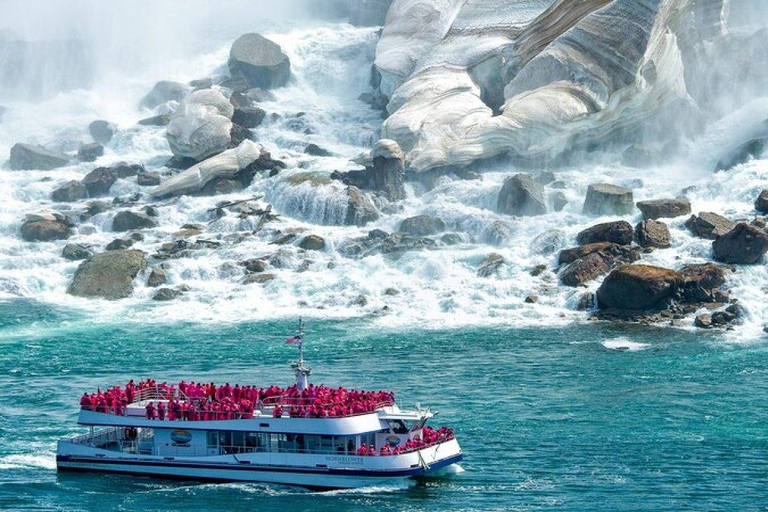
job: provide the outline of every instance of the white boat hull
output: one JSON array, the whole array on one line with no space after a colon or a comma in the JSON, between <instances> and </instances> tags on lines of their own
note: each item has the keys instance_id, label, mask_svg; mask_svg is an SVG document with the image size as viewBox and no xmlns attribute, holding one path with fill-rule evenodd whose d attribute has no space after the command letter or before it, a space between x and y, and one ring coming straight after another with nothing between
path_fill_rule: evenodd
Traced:
<instances>
[{"instance_id":1,"label":"white boat hull","mask_svg":"<svg viewBox=\"0 0 768 512\"><path fill-rule=\"evenodd\" d=\"M234 482L257 482L299 486L317 489L335 489L354 488L391 483L429 474L460 461L462 457L461 449L455 439L441 444L412 453L385 457L298 455L283 457L279 464L275 454L244 454L239 456L179 457L162 457L117 453L86 446L64 442L60 442L57 457L57 465L60 470L91 471L110 472L180 479Z\"/></svg>"}]
</instances>

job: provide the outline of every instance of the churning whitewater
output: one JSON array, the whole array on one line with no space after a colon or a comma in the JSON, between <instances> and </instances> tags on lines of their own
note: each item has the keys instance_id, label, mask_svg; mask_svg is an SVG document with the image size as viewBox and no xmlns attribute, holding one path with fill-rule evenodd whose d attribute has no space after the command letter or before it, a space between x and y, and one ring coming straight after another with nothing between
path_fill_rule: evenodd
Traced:
<instances>
[{"instance_id":1,"label":"churning whitewater","mask_svg":"<svg viewBox=\"0 0 768 512\"><path fill-rule=\"evenodd\" d=\"M223 17L216 8L199 1L181 10L156 5L139 14L127 4L113 9L78 1L70 12L58 1L44 6L68 17L93 7L77 31L53 30L44 52L30 49L17 64L18 81L3 75L0 117L0 155L8 155L18 142L72 155L91 140L89 124L104 119L116 127L102 154L90 163L74 159L54 170L14 169L5 162L0 178L0 299L26 298L50 305L73 307L101 321L156 322L233 322L292 317L345 318L366 317L373 326L562 325L591 319L599 307L595 295L608 271L575 287L561 284L562 250L582 244L578 233L598 223L623 220L634 226L645 219L640 210L583 212L590 184L605 183L632 190L632 202L685 196L692 212L662 219L669 231L669 243L643 251L640 263L667 269L713 261L713 242L686 227L691 213L714 212L734 222L754 223L756 199L765 187L768 164L759 150L714 173L720 162L745 142L765 136L768 100L758 95L719 102L720 115L703 116L705 128L681 138L674 151L662 151L662 158L630 159L624 145L613 143L543 164L497 159L477 162L478 156L497 156L500 152L483 138L518 141L520 125L497 127L500 117L480 102L487 94L464 87L451 74L460 63L454 57L467 48L464 38L488 12L470 6L441 21L453 25L428 32L428 41L400 40L410 2L396 1L384 28L352 25L330 16L324 21L292 15L300 8L289 5L268 19L246 2L227 1L226 8L244 15ZM248 136L284 166L277 172L258 172L245 189L219 188L216 194L155 197L131 175L118 178L101 200L109 204L76 224L67 240L27 241L20 236L24 222L46 210L77 217L87 201L68 203L51 199L55 190L98 169L126 161L166 178L179 172L168 168L170 128L137 123L152 116L172 115L179 101L151 108L139 104L158 81L169 80L232 95L227 64L234 40L253 31L278 44L290 61L290 81L255 101L266 116ZM128 297L117 302L67 293L81 261L61 257L67 244L80 244L89 254L102 252L117 239L150 256L149 267L138 272ZM357 170L380 138L395 139L406 153L405 199L390 202L370 194L375 215L365 225L345 225L351 209L348 185L331 174ZM768 280L763 262L726 268L724 285L732 302L738 302L738 321L730 324L734 340L761 335L768 312L765 296ZM499 209L499 195L511 175L528 172L541 183L542 210L536 215L516 215ZM363 241L402 231L405 220L426 215L440 227L419 235L412 247L368 251ZM490 46L517 34L541 15L551 2L528 2L514 17L496 20ZM36 40L48 25L31 17L26 24L0 24L0 58L8 59L11 42ZM151 222L133 238L113 228L121 209L151 206ZM663 321L679 328L694 329L694 319L729 302L705 300ZM160 302L148 279L151 269L162 270L170 300ZM550 118L524 136L556 144ZM475 124L457 120L479 106L464 102L469 94L484 110ZM549 61L543 56L533 60L535 81L551 80L541 68ZM422 173L450 164L473 164L469 171ZM624 112L614 96L603 98L615 117ZM43 73L39 59L70 63ZM168 245L181 240L190 245L168 258ZM584 37L576 18L567 37ZM382 94L390 102L384 113L375 107ZM610 16L624 16L618 1ZM254 271L247 263L255 260L265 267ZM636 77L648 79L649 63ZM542 49L527 40L526 52ZM522 77L504 92L513 95ZM569 119L568 133L582 121ZM733 32L756 30L744 24ZM406 72L395 70L409 58ZM433 47L433 55L415 55ZM435 133L430 123L443 123Z\"/></svg>"}]
</instances>

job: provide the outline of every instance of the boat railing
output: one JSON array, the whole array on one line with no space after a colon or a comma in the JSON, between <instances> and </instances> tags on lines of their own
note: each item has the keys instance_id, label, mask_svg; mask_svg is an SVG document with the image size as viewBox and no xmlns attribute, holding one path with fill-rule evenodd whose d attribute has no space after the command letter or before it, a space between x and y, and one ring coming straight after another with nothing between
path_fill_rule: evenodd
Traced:
<instances>
[{"instance_id":1,"label":"boat railing","mask_svg":"<svg viewBox=\"0 0 768 512\"><path fill-rule=\"evenodd\" d=\"M154 386L150 387L146 387L138 390L133 401L140 403L141 402L156 400L165 400L176 399L182 401L190 401L189 397L179 389L175 387L167 387Z\"/></svg>"},{"instance_id":2,"label":"boat railing","mask_svg":"<svg viewBox=\"0 0 768 512\"><path fill-rule=\"evenodd\" d=\"M112 428L101 429L92 433L89 433L73 437L68 439L68 442L75 444L95 446L101 446L112 442L116 442L120 440L120 433L123 429L119 427L110 427Z\"/></svg>"}]
</instances>

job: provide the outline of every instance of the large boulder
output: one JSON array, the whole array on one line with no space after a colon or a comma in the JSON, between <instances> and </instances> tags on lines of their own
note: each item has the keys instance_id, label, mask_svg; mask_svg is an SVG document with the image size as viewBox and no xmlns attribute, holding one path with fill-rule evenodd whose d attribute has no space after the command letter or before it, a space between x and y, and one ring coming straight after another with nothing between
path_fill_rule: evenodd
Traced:
<instances>
[{"instance_id":1,"label":"large boulder","mask_svg":"<svg viewBox=\"0 0 768 512\"><path fill-rule=\"evenodd\" d=\"M113 300L124 298L130 296L133 290L133 281L140 271L146 267L146 261L144 253L134 250L117 250L94 255L79 266L67 291L69 294L82 297L95 297Z\"/></svg>"},{"instance_id":2,"label":"large boulder","mask_svg":"<svg viewBox=\"0 0 768 512\"><path fill-rule=\"evenodd\" d=\"M725 273L723 268L717 265L710 263L705 263L701 264L691 264L683 266L680 270L683 280L682 286L683 300L688 303L705 302L716 302L715 291L725 284Z\"/></svg>"},{"instance_id":3,"label":"large boulder","mask_svg":"<svg viewBox=\"0 0 768 512\"><path fill-rule=\"evenodd\" d=\"M75 261L87 259L93 255L93 253L89 247L81 244L69 243L62 249L62 257L70 261Z\"/></svg>"},{"instance_id":4,"label":"large boulder","mask_svg":"<svg viewBox=\"0 0 768 512\"><path fill-rule=\"evenodd\" d=\"M750 264L757 263L768 250L768 233L754 226L749 225L745 223L739 223L729 232L719 237L713 242L714 258L718 261L725 263L736 264Z\"/></svg>"},{"instance_id":5,"label":"large boulder","mask_svg":"<svg viewBox=\"0 0 768 512\"><path fill-rule=\"evenodd\" d=\"M82 199L84 199L89 196L85 185L75 180L72 180L58 187L52 194L52 200L58 202L75 202Z\"/></svg>"},{"instance_id":6,"label":"large boulder","mask_svg":"<svg viewBox=\"0 0 768 512\"><path fill-rule=\"evenodd\" d=\"M561 264L568 263L567 267L561 272L560 277L562 284L573 287L580 286L606 273L616 265L624 263L632 263L640 258L639 249L610 243L597 243L581 246L573 249L565 250L560 253L559 260Z\"/></svg>"},{"instance_id":7,"label":"large boulder","mask_svg":"<svg viewBox=\"0 0 768 512\"><path fill-rule=\"evenodd\" d=\"M518 174L506 179L498 197L497 204L497 209L500 213L504 213L512 215L525 216L539 215L547 212L546 203L547 205L543 187L532 176L525 174Z\"/></svg>"},{"instance_id":8,"label":"large boulder","mask_svg":"<svg viewBox=\"0 0 768 512\"><path fill-rule=\"evenodd\" d=\"M28 214L24 222L21 227L21 235L24 240L28 242L61 240L69 238L72 234L72 224L61 214L57 212L45 212L38 214Z\"/></svg>"},{"instance_id":9,"label":"large boulder","mask_svg":"<svg viewBox=\"0 0 768 512\"><path fill-rule=\"evenodd\" d=\"M583 208L583 214L600 215L623 215L632 213L634 206L633 192L629 189L605 183L589 184Z\"/></svg>"},{"instance_id":10,"label":"large boulder","mask_svg":"<svg viewBox=\"0 0 768 512\"><path fill-rule=\"evenodd\" d=\"M641 211L645 220L655 220L661 218L674 218L683 215L691 214L691 202L684 198L678 198L676 199L662 199L642 201L638 202L637 206Z\"/></svg>"},{"instance_id":11,"label":"large boulder","mask_svg":"<svg viewBox=\"0 0 768 512\"><path fill-rule=\"evenodd\" d=\"M635 233L639 246L646 248L668 248L671 244L671 234L666 224L655 220L645 220L637 224L635 229Z\"/></svg>"},{"instance_id":12,"label":"large boulder","mask_svg":"<svg viewBox=\"0 0 768 512\"><path fill-rule=\"evenodd\" d=\"M272 41L256 33L249 33L240 37L233 43L228 64L232 78L242 78L252 87L267 89L285 86L290 78L290 63L289 59L278 45Z\"/></svg>"},{"instance_id":13,"label":"large boulder","mask_svg":"<svg viewBox=\"0 0 768 512\"><path fill-rule=\"evenodd\" d=\"M90 172L83 178L82 182L87 189L89 197L96 197L103 196L108 194L113 184L117 181L118 177L117 170L109 167L99 167Z\"/></svg>"},{"instance_id":14,"label":"large boulder","mask_svg":"<svg viewBox=\"0 0 768 512\"><path fill-rule=\"evenodd\" d=\"M196 161L200 161L222 152L228 148L232 139L231 133L233 128L231 118L235 109L221 92L211 89L206 89L192 92L180 105L167 127L166 136L174 156L190 158Z\"/></svg>"},{"instance_id":15,"label":"large boulder","mask_svg":"<svg viewBox=\"0 0 768 512\"><path fill-rule=\"evenodd\" d=\"M379 219L380 215L369 197L364 194L361 190L354 186L347 186L347 194L348 200L345 221L345 225L352 225L363 226L368 223Z\"/></svg>"},{"instance_id":16,"label":"large boulder","mask_svg":"<svg viewBox=\"0 0 768 512\"><path fill-rule=\"evenodd\" d=\"M157 223L148 215L144 213L125 210L118 213L113 220L112 230L118 232L123 232L133 230L156 227Z\"/></svg>"},{"instance_id":17,"label":"large boulder","mask_svg":"<svg viewBox=\"0 0 768 512\"><path fill-rule=\"evenodd\" d=\"M155 84L153 88L140 102L140 107L144 108L153 109L158 106L169 101L181 101L189 91L189 87L182 83L170 81L160 81Z\"/></svg>"},{"instance_id":18,"label":"large boulder","mask_svg":"<svg viewBox=\"0 0 768 512\"><path fill-rule=\"evenodd\" d=\"M505 262L504 257L496 253L492 253L485 258L480 264L477 270L477 276L486 278L496 274Z\"/></svg>"},{"instance_id":19,"label":"large boulder","mask_svg":"<svg viewBox=\"0 0 768 512\"><path fill-rule=\"evenodd\" d=\"M599 242L582 245L577 247L562 250L557 258L560 265L571 263L590 254L601 252L604 258L609 255L613 258L623 259L627 262L633 262L640 259L640 248L608 242Z\"/></svg>"},{"instance_id":20,"label":"large boulder","mask_svg":"<svg viewBox=\"0 0 768 512\"><path fill-rule=\"evenodd\" d=\"M109 143L117 132L117 128L115 125L104 120L97 120L90 123L88 128L91 136L96 143L103 145L105 145Z\"/></svg>"},{"instance_id":21,"label":"large boulder","mask_svg":"<svg viewBox=\"0 0 768 512\"><path fill-rule=\"evenodd\" d=\"M445 224L443 220L437 217L426 215L418 215L404 220L397 231L402 234L406 234L414 236L427 236L436 234L445 231Z\"/></svg>"},{"instance_id":22,"label":"large boulder","mask_svg":"<svg viewBox=\"0 0 768 512\"><path fill-rule=\"evenodd\" d=\"M597 292L597 300L601 309L611 308L628 311L640 311L658 309L664 307L675 295L683 283L683 277L678 271L646 265L621 265L614 269L603 282Z\"/></svg>"},{"instance_id":23,"label":"large boulder","mask_svg":"<svg viewBox=\"0 0 768 512\"><path fill-rule=\"evenodd\" d=\"M81 145L78 151L77 156L78 160L82 162L93 162L104 154L104 146L97 142L92 142Z\"/></svg>"},{"instance_id":24,"label":"large boulder","mask_svg":"<svg viewBox=\"0 0 768 512\"><path fill-rule=\"evenodd\" d=\"M300 240L299 247L305 250L321 251L325 249L326 245L325 240L321 237L317 235L308 235Z\"/></svg>"},{"instance_id":25,"label":"large boulder","mask_svg":"<svg viewBox=\"0 0 768 512\"><path fill-rule=\"evenodd\" d=\"M736 223L722 216L712 212L700 212L698 216L693 215L686 221L685 226L694 234L700 237L713 240L729 232L735 227Z\"/></svg>"},{"instance_id":26,"label":"large boulder","mask_svg":"<svg viewBox=\"0 0 768 512\"><path fill-rule=\"evenodd\" d=\"M404 154L397 143L390 140L383 139L376 142L371 152L372 165L366 166L365 170L344 172L346 173L334 172L331 179L337 179L348 185L352 185L364 190L380 192L390 201L399 201L406 197L405 189Z\"/></svg>"},{"instance_id":27,"label":"large boulder","mask_svg":"<svg viewBox=\"0 0 768 512\"><path fill-rule=\"evenodd\" d=\"M262 109L257 107L245 106L247 107L236 107L232 116L233 123L240 125L246 128L251 129L258 127L263 121L266 116L266 112Z\"/></svg>"},{"instance_id":28,"label":"large boulder","mask_svg":"<svg viewBox=\"0 0 768 512\"><path fill-rule=\"evenodd\" d=\"M10 154L10 168L13 170L50 170L68 165L70 159L66 154L49 150L41 146L20 143L16 143L11 149Z\"/></svg>"},{"instance_id":29,"label":"large boulder","mask_svg":"<svg viewBox=\"0 0 768 512\"><path fill-rule=\"evenodd\" d=\"M592 226L580 232L577 236L577 242L581 245L603 242L608 242L623 245L627 245L632 243L634 233L631 224L625 221L613 221L611 222L603 223Z\"/></svg>"},{"instance_id":30,"label":"large boulder","mask_svg":"<svg viewBox=\"0 0 768 512\"><path fill-rule=\"evenodd\" d=\"M763 189L755 201L755 209L762 213L768 213L768 189Z\"/></svg>"},{"instance_id":31,"label":"large boulder","mask_svg":"<svg viewBox=\"0 0 768 512\"><path fill-rule=\"evenodd\" d=\"M763 154L768 146L768 138L756 138L745 143L731 151L720 160L715 167L715 171L721 171L730 169L737 165L745 163L752 158L757 157Z\"/></svg>"}]
</instances>

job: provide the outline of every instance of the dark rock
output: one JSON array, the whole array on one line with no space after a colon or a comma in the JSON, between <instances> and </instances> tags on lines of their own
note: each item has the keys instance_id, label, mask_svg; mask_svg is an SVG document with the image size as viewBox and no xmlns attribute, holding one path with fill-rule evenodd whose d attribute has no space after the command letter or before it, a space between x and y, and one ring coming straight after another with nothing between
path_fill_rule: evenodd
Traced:
<instances>
[{"instance_id":1,"label":"dark rock","mask_svg":"<svg viewBox=\"0 0 768 512\"><path fill-rule=\"evenodd\" d=\"M694 234L700 237L713 240L725 234L734 228L736 224L728 219L715 213L709 212L700 212L698 216L693 215L686 221L685 226Z\"/></svg>"},{"instance_id":2,"label":"dark rock","mask_svg":"<svg viewBox=\"0 0 768 512\"><path fill-rule=\"evenodd\" d=\"M531 276L536 277L537 277L542 274L547 270L547 266L543 264L539 264L541 265L537 265L531 269L530 274Z\"/></svg>"},{"instance_id":3,"label":"dark rock","mask_svg":"<svg viewBox=\"0 0 768 512\"><path fill-rule=\"evenodd\" d=\"M61 240L69 238L72 235L71 224L62 214L46 214L38 216L28 216L26 221L21 225L21 235L24 240L28 242Z\"/></svg>"},{"instance_id":4,"label":"dark rock","mask_svg":"<svg viewBox=\"0 0 768 512\"><path fill-rule=\"evenodd\" d=\"M232 118L232 122L250 129L260 126L266 116L266 112L262 109L257 107L244 106L235 108L234 113Z\"/></svg>"},{"instance_id":5,"label":"dark rock","mask_svg":"<svg viewBox=\"0 0 768 512\"><path fill-rule=\"evenodd\" d=\"M289 234L282 235L277 238L271 242L274 245L285 245L291 243L299 237L294 233L287 233Z\"/></svg>"},{"instance_id":6,"label":"dark rock","mask_svg":"<svg viewBox=\"0 0 768 512\"><path fill-rule=\"evenodd\" d=\"M740 146L719 161L716 166L715 171L721 171L730 169L737 165L745 163L752 158L761 156L765 151L768 146L768 138L756 138Z\"/></svg>"},{"instance_id":7,"label":"dark rock","mask_svg":"<svg viewBox=\"0 0 768 512\"><path fill-rule=\"evenodd\" d=\"M446 233L440 237L440 241L444 244L450 246L457 245L463 242L463 239L461 235L457 233Z\"/></svg>"},{"instance_id":8,"label":"dark rock","mask_svg":"<svg viewBox=\"0 0 768 512\"><path fill-rule=\"evenodd\" d=\"M368 232L368 238L373 239L386 239L389 235L390 234L385 231L380 229L374 229Z\"/></svg>"},{"instance_id":9,"label":"dark rock","mask_svg":"<svg viewBox=\"0 0 768 512\"><path fill-rule=\"evenodd\" d=\"M687 303L714 302L717 297L715 292L725 283L725 276L723 268L711 263L705 263L701 264L692 264L684 266L679 270L683 278L682 289L682 300Z\"/></svg>"},{"instance_id":10,"label":"dark rock","mask_svg":"<svg viewBox=\"0 0 768 512\"><path fill-rule=\"evenodd\" d=\"M552 200L554 211L558 212L562 211L569 202L565 195L561 190L552 195Z\"/></svg>"},{"instance_id":11,"label":"dark rock","mask_svg":"<svg viewBox=\"0 0 768 512\"><path fill-rule=\"evenodd\" d=\"M156 227L157 223L147 214L125 210L118 213L114 218L112 227L113 231L121 232L139 229L150 228Z\"/></svg>"},{"instance_id":12,"label":"dark rock","mask_svg":"<svg viewBox=\"0 0 768 512\"><path fill-rule=\"evenodd\" d=\"M768 233L756 227L743 223L739 223L729 232L719 237L713 242L714 258L718 261L734 264L750 264L757 263L768 250Z\"/></svg>"},{"instance_id":13,"label":"dark rock","mask_svg":"<svg viewBox=\"0 0 768 512\"><path fill-rule=\"evenodd\" d=\"M169 101L181 101L189 91L189 87L179 82L167 81L160 81L155 84L153 88L140 102L140 107L145 108L152 109L160 105Z\"/></svg>"},{"instance_id":14,"label":"dark rock","mask_svg":"<svg viewBox=\"0 0 768 512\"><path fill-rule=\"evenodd\" d=\"M683 278L681 274L673 270L645 265L621 265L614 269L603 282L597 292L597 299L601 310L610 308L627 311L643 311L663 308L674 296L682 284Z\"/></svg>"},{"instance_id":15,"label":"dark rock","mask_svg":"<svg viewBox=\"0 0 768 512\"><path fill-rule=\"evenodd\" d=\"M542 171L535 175L534 179L540 184L544 186L548 185L556 181L556 176L550 171Z\"/></svg>"},{"instance_id":16,"label":"dark rock","mask_svg":"<svg viewBox=\"0 0 768 512\"><path fill-rule=\"evenodd\" d=\"M113 300L130 296L133 290L133 280L146 265L145 255L141 251L129 250L108 252L94 255L80 265L76 272L67 292L72 295L84 297L98 297Z\"/></svg>"},{"instance_id":17,"label":"dark rock","mask_svg":"<svg viewBox=\"0 0 768 512\"><path fill-rule=\"evenodd\" d=\"M11 148L10 155L10 170L50 170L68 165L70 159L67 155L59 152L48 150L41 146L36 146L27 144L17 143Z\"/></svg>"},{"instance_id":18,"label":"dark rock","mask_svg":"<svg viewBox=\"0 0 768 512\"><path fill-rule=\"evenodd\" d=\"M694 325L699 328L712 328L712 318L710 314L705 313L699 315L695 318Z\"/></svg>"},{"instance_id":19,"label":"dark rock","mask_svg":"<svg viewBox=\"0 0 768 512\"><path fill-rule=\"evenodd\" d=\"M64 184L55 190L52 194L53 201L60 202L75 202L79 200L87 198L87 188L80 182L73 180Z\"/></svg>"},{"instance_id":20,"label":"dark rock","mask_svg":"<svg viewBox=\"0 0 768 512\"><path fill-rule=\"evenodd\" d=\"M560 280L564 285L574 287L580 286L606 273L610 270L610 263L600 253L591 253L575 261L566 267L560 275Z\"/></svg>"},{"instance_id":21,"label":"dark rock","mask_svg":"<svg viewBox=\"0 0 768 512\"><path fill-rule=\"evenodd\" d=\"M290 78L290 60L283 52L279 45L254 32L240 37L233 43L228 64L232 78L243 78L252 87L267 89L285 86Z\"/></svg>"},{"instance_id":22,"label":"dark rock","mask_svg":"<svg viewBox=\"0 0 768 512\"><path fill-rule=\"evenodd\" d=\"M734 315L726 311L716 311L711 316L712 324L718 326L724 326L732 322L736 319Z\"/></svg>"},{"instance_id":23,"label":"dark rock","mask_svg":"<svg viewBox=\"0 0 768 512\"><path fill-rule=\"evenodd\" d=\"M104 154L104 146L96 142L81 145L78 151L77 156L78 160L82 162L93 162L97 159Z\"/></svg>"},{"instance_id":24,"label":"dark rock","mask_svg":"<svg viewBox=\"0 0 768 512\"><path fill-rule=\"evenodd\" d=\"M477 270L477 276L487 278L497 273L498 271L504 263L504 258L498 254L494 253L487 256L480 264Z\"/></svg>"},{"instance_id":25,"label":"dark rock","mask_svg":"<svg viewBox=\"0 0 768 512\"><path fill-rule=\"evenodd\" d=\"M352 186L347 187L348 204L345 222L346 225L352 225L363 226L368 223L379 219L379 214L376 209L371 200L356 187Z\"/></svg>"},{"instance_id":26,"label":"dark rock","mask_svg":"<svg viewBox=\"0 0 768 512\"><path fill-rule=\"evenodd\" d=\"M72 261L83 260L91 257L93 253L90 248L82 244L78 244L70 243L65 246L62 251L62 257L68 260Z\"/></svg>"},{"instance_id":27,"label":"dark rock","mask_svg":"<svg viewBox=\"0 0 768 512\"><path fill-rule=\"evenodd\" d=\"M623 215L632 213L634 206L633 192L629 189L605 183L598 183L589 185L583 208L583 214L602 215Z\"/></svg>"},{"instance_id":28,"label":"dark rock","mask_svg":"<svg viewBox=\"0 0 768 512\"><path fill-rule=\"evenodd\" d=\"M166 161L165 166L171 169L187 170L198 163L198 161L192 158L181 156L173 156Z\"/></svg>"},{"instance_id":29,"label":"dark rock","mask_svg":"<svg viewBox=\"0 0 768 512\"><path fill-rule=\"evenodd\" d=\"M223 180L218 180L213 183L213 193L223 195L232 193L242 189L242 185L239 181L222 179Z\"/></svg>"},{"instance_id":30,"label":"dark rock","mask_svg":"<svg viewBox=\"0 0 768 512\"><path fill-rule=\"evenodd\" d=\"M632 243L634 233L631 225L625 221L613 221L592 226L580 232L577 236L577 242L581 245L603 242L609 242L621 245L628 245Z\"/></svg>"},{"instance_id":31,"label":"dark rock","mask_svg":"<svg viewBox=\"0 0 768 512\"><path fill-rule=\"evenodd\" d=\"M125 162L120 162L110 166L108 168L115 171L118 178L126 178L136 176L142 173L146 172L144 166L140 164L129 164Z\"/></svg>"},{"instance_id":32,"label":"dark rock","mask_svg":"<svg viewBox=\"0 0 768 512\"><path fill-rule=\"evenodd\" d=\"M415 236L427 236L436 234L445 231L445 224L440 218L427 215L420 215L403 220L398 230L398 232L402 234L407 234Z\"/></svg>"},{"instance_id":33,"label":"dark rock","mask_svg":"<svg viewBox=\"0 0 768 512\"><path fill-rule=\"evenodd\" d=\"M156 186L160 184L161 180L159 173L155 172L142 172L137 177L137 184L140 186Z\"/></svg>"},{"instance_id":34,"label":"dark rock","mask_svg":"<svg viewBox=\"0 0 768 512\"><path fill-rule=\"evenodd\" d=\"M755 209L762 213L768 213L768 189L763 189L755 201Z\"/></svg>"},{"instance_id":35,"label":"dark rock","mask_svg":"<svg viewBox=\"0 0 768 512\"><path fill-rule=\"evenodd\" d=\"M147 286L155 288L167 283L167 274L165 270L157 268L153 268L150 274L147 281Z\"/></svg>"},{"instance_id":36,"label":"dark rock","mask_svg":"<svg viewBox=\"0 0 768 512\"><path fill-rule=\"evenodd\" d=\"M230 131L230 142L228 146L229 149L235 148L239 146L240 144L246 140L253 140L253 135L249 129L243 126L233 123L232 128Z\"/></svg>"},{"instance_id":37,"label":"dark rock","mask_svg":"<svg viewBox=\"0 0 768 512\"><path fill-rule=\"evenodd\" d=\"M113 184L117 181L118 175L116 170L108 167L99 167L90 172L83 178L82 182L87 188L89 197L97 197L107 195Z\"/></svg>"},{"instance_id":38,"label":"dark rock","mask_svg":"<svg viewBox=\"0 0 768 512\"><path fill-rule=\"evenodd\" d=\"M140 209L142 210L140 211L151 217L157 217L159 216L159 212L156 207L155 207L151 205L146 205Z\"/></svg>"},{"instance_id":39,"label":"dark rock","mask_svg":"<svg viewBox=\"0 0 768 512\"><path fill-rule=\"evenodd\" d=\"M242 263L248 273L260 273L265 271L267 266L266 261L260 258L247 260Z\"/></svg>"},{"instance_id":40,"label":"dark rock","mask_svg":"<svg viewBox=\"0 0 768 512\"><path fill-rule=\"evenodd\" d=\"M86 210L87 217L91 217L108 211L113 207L110 204L103 201L95 201L88 203Z\"/></svg>"},{"instance_id":41,"label":"dark rock","mask_svg":"<svg viewBox=\"0 0 768 512\"><path fill-rule=\"evenodd\" d=\"M595 293L591 292L587 292L582 294L577 303L576 308L579 311L586 311L594 309L597 305L597 301Z\"/></svg>"},{"instance_id":42,"label":"dark rock","mask_svg":"<svg viewBox=\"0 0 768 512\"><path fill-rule=\"evenodd\" d=\"M687 199L681 198L676 199L662 199L643 201L638 202L637 206L641 211L645 220L655 220L661 218L674 218L683 215L687 215L691 213L691 204Z\"/></svg>"},{"instance_id":43,"label":"dark rock","mask_svg":"<svg viewBox=\"0 0 768 512\"><path fill-rule=\"evenodd\" d=\"M334 155L329 151L324 149L313 143L311 143L305 148L304 153L311 156L320 157L330 157Z\"/></svg>"},{"instance_id":44,"label":"dark rock","mask_svg":"<svg viewBox=\"0 0 768 512\"><path fill-rule=\"evenodd\" d=\"M393 141L381 140L375 144L371 154L373 165L368 167L364 170L342 173L336 172L332 174L331 178L340 180L344 183L361 189L382 192L389 201L398 201L406 198L405 187L404 156L398 144Z\"/></svg>"},{"instance_id":45,"label":"dark rock","mask_svg":"<svg viewBox=\"0 0 768 512\"><path fill-rule=\"evenodd\" d=\"M645 220L636 225L635 232L639 245L645 248L668 248L671 244L671 236L667 225L661 222L654 220Z\"/></svg>"},{"instance_id":46,"label":"dark rock","mask_svg":"<svg viewBox=\"0 0 768 512\"><path fill-rule=\"evenodd\" d=\"M182 292L178 290L170 288L160 288L153 294L152 299L156 301L170 301L175 299L180 296Z\"/></svg>"},{"instance_id":47,"label":"dark rock","mask_svg":"<svg viewBox=\"0 0 768 512\"><path fill-rule=\"evenodd\" d=\"M189 86L195 89L195 90L199 90L208 89L212 87L214 83L212 78L204 78L202 79L196 79L189 82Z\"/></svg>"},{"instance_id":48,"label":"dark rock","mask_svg":"<svg viewBox=\"0 0 768 512\"><path fill-rule=\"evenodd\" d=\"M384 290L383 294L386 296L396 296L400 294L400 291L394 288L390 287L389 287Z\"/></svg>"},{"instance_id":49,"label":"dark rock","mask_svg":"<svg viewBox=\"0 0 768 512\"><path fill-rule=\"evenodd\" d=\"M326 245L325 240L321 237L317 235L309 235L301 239L299 243L299 247L305 250L321 251L325 249Z\"/></svg>"},{"instance_id":50,"label":"dark rock","mask_svg":"<svg viewBox=\"0 0 768 512\"><path fill-rule=\"evenodd\" d=\"M97 120L89 123L89 132L94 141L99 144L104 145L109 143L117 132L117 129L115 125L104 120Z\"/></svg>"},{"instance_id":51,"label":"dark rock","mask_svg":"<svg viewBox=\"0 0 768 512\"><path fill-rule=\"evenodd\" d=\"M166 126L171 122L172 116L168 114L161 114L159 115L153 116L139 120L137 124L144 126L151 126L162 127Z\"/></svg>"},{"instance_id":52,"label":"dark rock","mask_svg":"<svg viewBox=\"0 0 768 512\"><path fill-rule=\"evenodd\" d=\"M539 297L534 295L528 295L524 300L525 303L530 304L535 304L539 302Z\"/></svg>"},{"instance_id":53,"label":"dark rock","mask_svg":"<svg viewBox=\"0 0 768 512\"><path fill-rule=\"evenodd\" d=\"M113 251L124 250L129 248L133 246L137 241L130 239L115 239L108 243L105 248L105 251Z\"/></svg>"},{"instance_id":54,"label":"dark rock","mask_svg":"<svg viewBox=\"0 0 768 512\"><path fill-rule=\"evenodd\" d=\"M275 279L277 277L273 274L250 274L243 279L242 284L248 285L249 284L264 284Z\"/></svg>"},{"instance_id":55,"label":"dark rock","mask_svg":"<svg viewBox=\"0 0 768 512\"><path fill-rule=\"evenodd\" d=\"M497 202L497 210L502 213L513 215L525 216L538 215L546 213L546 202L543 187L533 179L530 175L524 174L517 174L517 175L507 178L499 194Z\"/></svg>"},{"instance_id":56,"label":"dark rock","mask_svg":"<svg viewBox=\"0 0 768 512\"><path fill-rule=\"evenodd\" d=\"M626 245L621 245L608 242L599 242L597 243L587 244L573 248L567 249L560 252L558 260L560 265L571 263L590 254L600 252L604 253L604 257L610 256L610 259L621 259L622 261L631 263L640 259L640 252L638 248L633 247Z\"/></svg>"}]
</instances>

